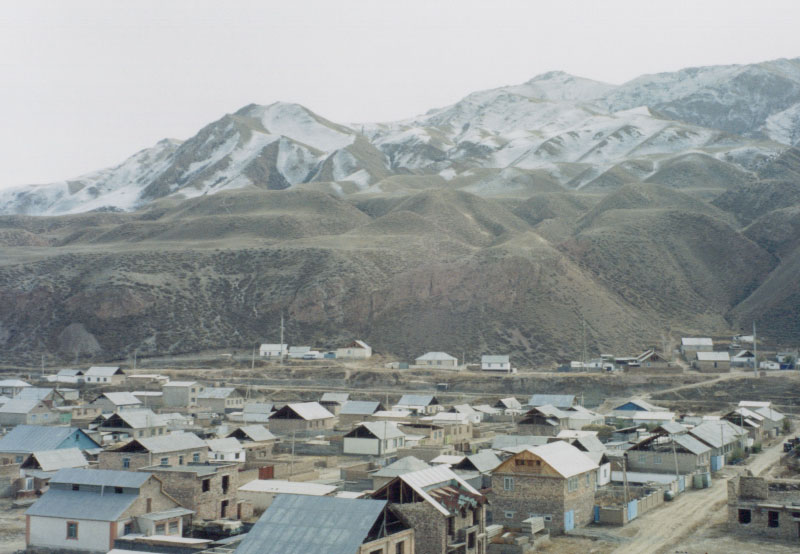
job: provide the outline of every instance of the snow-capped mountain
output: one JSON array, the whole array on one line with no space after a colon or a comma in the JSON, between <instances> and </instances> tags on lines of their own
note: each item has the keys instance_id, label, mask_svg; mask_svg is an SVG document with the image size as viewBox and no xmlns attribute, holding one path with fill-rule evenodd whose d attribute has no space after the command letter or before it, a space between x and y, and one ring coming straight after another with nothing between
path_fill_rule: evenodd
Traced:
<instances>
[{"instance_id":1,"label":"snow-capped mountain","mask_svg":"<svg viewBox=\"0 0 800 554\"><path fill-rule=\"evenodd\" d=\"M164 196L191 197L250 186L281 190L306 182L330 182L331 192L381 192L381 180L396 174L437 175L449 179L480 169L496 171L492 191L501 190L496 181L512 169L533 171L568 188L591 187L597 178L620 166L636 179L646 180L672 159L691 153L707 156L747 172L800 140L800 58L750 65L691 68L672 73L641 76L619 87L554 71L540 75L525 83L472 93L457 103L404 121L345 126L328 120L297 104L249 105L210 124L184 142L165 140L116 166L66 181L0 191L0 213L57 214L103 209L132 210Z\"/></svg>"}]
</instances>

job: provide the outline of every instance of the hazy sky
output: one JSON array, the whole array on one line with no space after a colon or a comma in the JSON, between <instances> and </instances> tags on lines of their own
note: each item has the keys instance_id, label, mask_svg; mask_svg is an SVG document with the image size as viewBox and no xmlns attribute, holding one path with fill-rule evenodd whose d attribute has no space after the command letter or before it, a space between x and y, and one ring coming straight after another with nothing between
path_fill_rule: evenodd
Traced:
<instances>
[{"instance_id":1,"label":"hazy sky","mask_svg":"<svg viewBox=\"0 0 800 554\"><path fill-rule=\"evenodd\" d=\"M800 55L800 1L695 0L571 1L303 0L263 1L138 0L130 1L7 1L0 12L0 187L60 180L116 163L165 137L187 139L204 125L248 103L297 102L336 122L392 120L407 117L453 102L475 90L522 82L540 73L556 69L617 84L639 75L695 65L746 63Z\"/></svg>"}]
</instances>

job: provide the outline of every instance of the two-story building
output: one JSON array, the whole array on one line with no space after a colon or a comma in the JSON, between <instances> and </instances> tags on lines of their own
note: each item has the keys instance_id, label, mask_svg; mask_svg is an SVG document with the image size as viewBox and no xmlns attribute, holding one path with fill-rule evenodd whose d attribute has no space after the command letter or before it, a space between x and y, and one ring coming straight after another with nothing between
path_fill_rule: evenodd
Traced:
<instances>
[{"instance_id":1,"label":"two-story building","mask_svg":"<svg viewBox=\"0 0 800 554\"><path fill-rule=\"evenodd\" d=\"M209 448L207 444L195 434L186 432L180 432L159 436L133 439L121 445L110 447L98 454L98 469L123 470L135 471L140 468L154 465L169 466L178 466L190 463L205 463L209 458L208 454Z\"/></svg>"}]
</instances>

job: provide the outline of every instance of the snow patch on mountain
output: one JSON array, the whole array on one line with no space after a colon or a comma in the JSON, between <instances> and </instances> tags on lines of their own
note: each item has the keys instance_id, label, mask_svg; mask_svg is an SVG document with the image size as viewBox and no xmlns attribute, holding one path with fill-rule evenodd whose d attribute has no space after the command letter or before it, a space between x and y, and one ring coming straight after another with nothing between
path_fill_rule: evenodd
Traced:
<instances>
[{"instance_id":1,"label":"snow patch on mountain","mask_svg":"<svg viewBox=\"0 0 800 554\"><path fill-rule=\"evenodd\" d=\"M764 128L765 134L773 140L786 144L794 146L800 144L800 102L780 112L773 114L767 118Z\"/></svg>"}]
</instances>

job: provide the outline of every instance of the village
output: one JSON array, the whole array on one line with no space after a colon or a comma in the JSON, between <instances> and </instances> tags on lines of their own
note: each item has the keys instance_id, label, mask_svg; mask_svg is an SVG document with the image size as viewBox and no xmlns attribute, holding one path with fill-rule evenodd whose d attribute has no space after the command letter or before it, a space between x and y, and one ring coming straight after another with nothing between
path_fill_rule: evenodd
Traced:
<instances>
[{"instance_id":1,"label":"village","mask_svg":"<svg viewBox=\"0 0 800 554\"><path fill-rule=\"evenodd\" d=\"M364 554L522 554L532 552L792 552L800 543L800 394L796 351L765 348L749 335L723 341L707 337L683 337L676 349L646 349L632 356L607 355L568 363L545 371L515 367L510 355L487 353L473 364L444 352L426 352L407 362L375 354L367 343L357 339L334 350L263 343L248 361L204 367L137 364L7 371L0 382L0 503L5 514L0 522L0 551L39 553L66 552L196 554L251 554L265 552L326 552Z\"/></svg>"}]
</instances>

